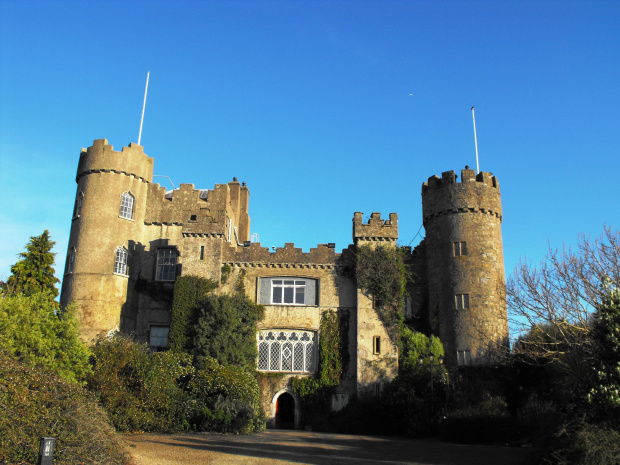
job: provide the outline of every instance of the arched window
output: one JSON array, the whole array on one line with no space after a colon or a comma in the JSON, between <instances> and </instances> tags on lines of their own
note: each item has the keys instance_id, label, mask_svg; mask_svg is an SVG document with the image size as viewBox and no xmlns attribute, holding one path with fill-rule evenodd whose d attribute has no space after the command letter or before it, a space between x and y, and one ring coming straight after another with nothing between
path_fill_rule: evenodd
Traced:
<instances>
[{"instance_id":1,"label":"arched window","mask_svg":"<svg viewBox=\"0 0 620 465\"><path fill-rule=\"evenodd\" d=\"M74 218L76 218L80 216L84 197L84 193L83 192L79 192L76 198L74 209Z\"/></svg>"},{"instance_id":2,"label":"arched window","mask_svg":"<svg viewBox=\"0 0 620 465\"><path fill-rule=\"evenodd\" d=\"M133 219L133 215L134 197L131 193L127 192L122 194L120 212L119 217L127 219Z\"/></svg>"},{"instance_id":3,"label":"arched window","mask_svg":"<svg viewBox=\"0 0 620 465\"><path fill-rule=\"evenodd\" d=\"M290 372L313 372L316 368L315 333L311 331L295 330L262 330L257 333L258 353L258 370L263 371Z\"/></svg>"},{"instance_id":4,"label":"arched window","mask_svg":"<svg viewBox=\"0 0 620 465\"><path fill-rule=\"evenodd\" d=\"M66 273L68 274L73 273L75 259L75 255L76 251L75 247L71 247L69 251L67 256L66 269Z\"/></svg>"},{"instance_id":5,"label":"arched window","mask_svg":"<svg viewBox=\"0 0 620 465\"><path fill-rule=\"evenodd\" d=\"M125 247L120 247L116 249L115 260L114 273L125 275L127 275L127 262L128 252Z\"/></svg>"}]
</instances>

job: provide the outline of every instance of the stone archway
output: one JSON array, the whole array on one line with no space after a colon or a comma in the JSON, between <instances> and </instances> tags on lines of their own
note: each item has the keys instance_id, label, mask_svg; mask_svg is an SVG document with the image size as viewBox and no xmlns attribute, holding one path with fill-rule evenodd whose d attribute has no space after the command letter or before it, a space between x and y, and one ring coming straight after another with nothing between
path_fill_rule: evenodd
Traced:
<instances>
[{"instance_id":1,"label":"stone archway","mask_svg":"<svg viewBox=\"0 0 620 465\"><path fill-rule=\"evenodd\" d=\"M272 420L271 427L281 429L294 429L298 427L299 419L299 408L297 400L293 394L289 390L284 389L275 394L271 402Z\"/></svg>"}]
</instances>

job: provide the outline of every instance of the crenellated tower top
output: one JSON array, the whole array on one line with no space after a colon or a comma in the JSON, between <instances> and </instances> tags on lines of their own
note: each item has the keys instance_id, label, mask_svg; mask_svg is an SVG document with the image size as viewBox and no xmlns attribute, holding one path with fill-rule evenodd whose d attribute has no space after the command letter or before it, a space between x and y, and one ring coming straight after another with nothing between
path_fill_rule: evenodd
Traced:
<instances>
[{"instance_id":1,"label":"crenellated tower top","mask_svg":"<svg viewBox=\"0 0 620 465\"><path fill-rule=\"evenodd\" d=\"M389 213L389 220L382 220L380 212L373 212L370 217L367 223L363 223L363 212L355 212L353 220L353 241L355 245L359 240L368 241L382 241L395 242L398 238L398 217L397 213Z\"/></svg>"}]
</instances>

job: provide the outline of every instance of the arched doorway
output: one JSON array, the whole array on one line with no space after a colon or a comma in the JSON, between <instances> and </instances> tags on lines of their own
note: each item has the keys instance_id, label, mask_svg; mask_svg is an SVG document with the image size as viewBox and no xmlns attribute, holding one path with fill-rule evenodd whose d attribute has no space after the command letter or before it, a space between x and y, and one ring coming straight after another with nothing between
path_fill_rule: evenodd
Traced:
<instances>
[{"instance_id":1,"label":"arched doorway","mask_svg":"<svg viewBox=\"0 0 620 465\"><path fill-rule=\"evenodd\" d=\"M295 401L292 395L287 392L283 392L277 399L276 403L275 426L276 428L287 429L294 429L295 425Z\"/></svg>"}]
</instances>

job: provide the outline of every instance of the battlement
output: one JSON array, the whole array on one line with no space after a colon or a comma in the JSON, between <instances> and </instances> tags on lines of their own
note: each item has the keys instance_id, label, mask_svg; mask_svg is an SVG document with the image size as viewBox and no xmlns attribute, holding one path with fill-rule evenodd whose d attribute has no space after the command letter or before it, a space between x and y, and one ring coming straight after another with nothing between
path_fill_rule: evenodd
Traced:
<instances>
[{"instance_id":1,"label":"battlement","mask_svg":"<svg viewBox=\"0 0 620 465\"><path fill-rule=\"evenodd\" d=\"M358 240L373 241L396 241L398 238L398 215L395 213L389 213L389 220L382 220L380 212L373 212L370 217L367 223L363 223L363 212L355 212L353 220L353 242L357 243Z\"/></svg>"},{"instance_id":2,"label":"battlement","mask_svg":"<svg viewBox=\"0 0 620 465\"><path fill-rule=\"evenodd\" d=\"M423 221L425 225L432 218L445 215L465 213L486 214L502 219L501 195L497 178L488 172L481 172L476 175L475 171L466 166L461 172L461 181L459 182L454 171L443 172L441 178L435 175L429 178L422 186Z\"/></svg>"},{"instance_id":3,"label":"battlement","mask_svg":"<svg viewBox=\"0 0 620 465\"><path fill-rule=\"evenodd\" d=\"M465 169L461 170L461 179L460 184L473 183L479 183L483 185L495 188L499 191L499 183L496 177L492 173L486 172L480 172L476 175L474 170L466 166ZM436 175L429 177L427 182L424 182L422 186L422 194L426 193L429 189L437 188L446 185L459 183L457 176L453 170L449 171L443 172L441 178Z\"/></svg>"},{"instance_id":4,"label":"battlement","mask_svg":"<svg viewBox=\"0 0 620 465\"><path fill-rule=\"evenodd\" d=\"M301 248L296 248L294 243L286 243L283 248L277 248L275 252L271 252L268 247L262 247L260 243L251 243L250 245L239 249L235 247L231 247L223 250L222 261L228 264L249 267L295 268L304 267L310 267L331 268L340 254L336 253L334 248L324 244L320 244L315 248L311 248L309 253L305 253Z\"/></svg>"},{"instance_id":5,"label":"battlement","mask_svg":"<svg viewBox=\"0 0 620 465\"><path fill-rule=\"evenodd\" d=\"M91 173L108 172L117 173L136 177L144 182L151 183L153 176L154 159L147 156L144 152L143 147L137 144L131 143L120 151L114 151L113 146L108 143L107 139L99 139L94 141L92 146L86 149L82 147L76 177L76 183L83 176Z\"/></svg>"}]
</instances>

